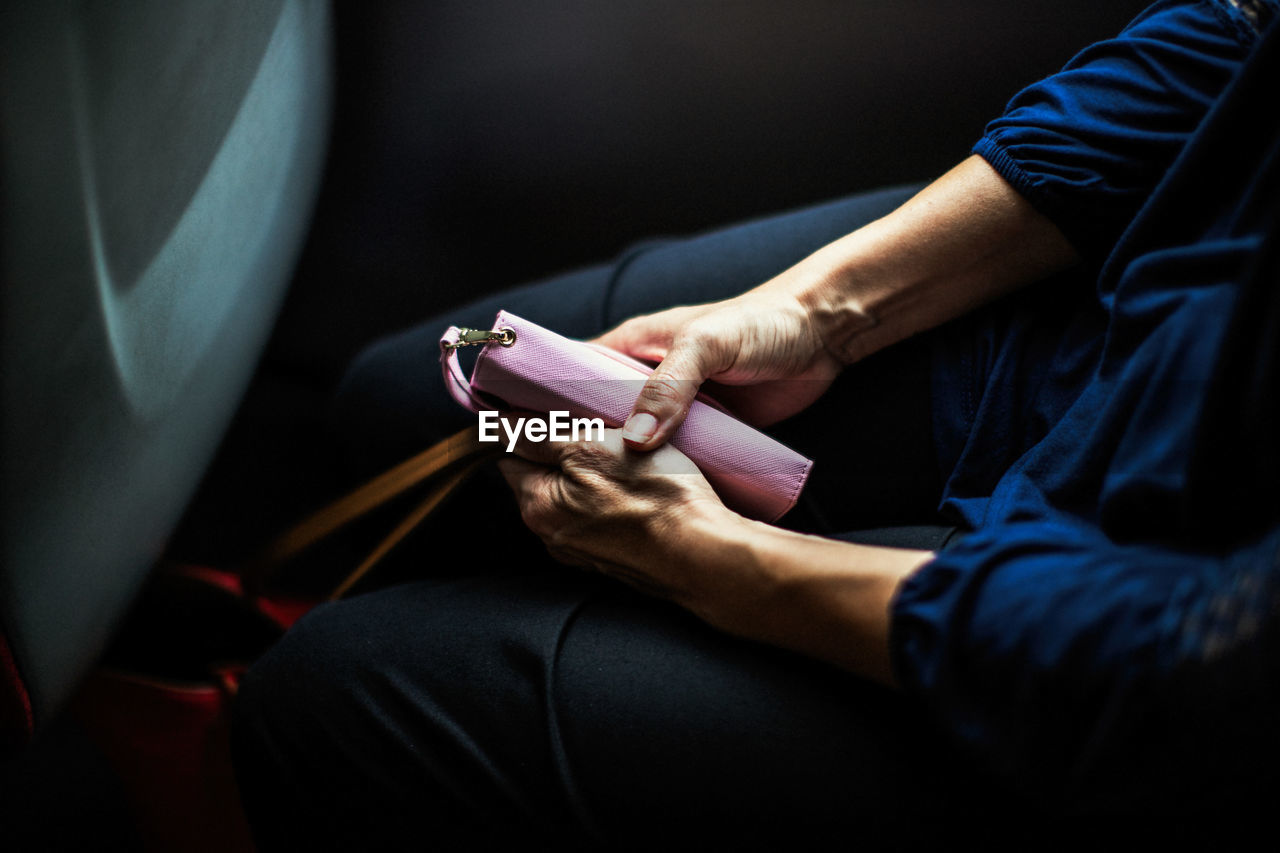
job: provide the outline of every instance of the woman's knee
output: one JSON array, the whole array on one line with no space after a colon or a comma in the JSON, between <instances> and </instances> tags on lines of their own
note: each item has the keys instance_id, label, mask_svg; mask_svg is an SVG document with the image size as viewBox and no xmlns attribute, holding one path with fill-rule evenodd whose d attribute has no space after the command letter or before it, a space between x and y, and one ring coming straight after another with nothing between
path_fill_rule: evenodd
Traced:
<instances>
[{"instance_id":1,"label":"woman's knee","mask_svg":"<svg viewBox=\"0 0 1280 853\"><path fill-rule=\"evenodd\" d=\"M461 832L562 833L572 824L561 794L552 783L556 766L548 735L546 687L558 638L590 587L533 568L528 576L423 582L385 590L320 608L302 620L246 675L236 709L233 737L238 773L255 830L266 837L281 820L324 824L328 808L370 816L369 836L391 843L412 835L414 822Z\"/></svg>"},{"instance_id":2,"label":"woman's knee","mask_svg":"<svg viewBox=\"0 0 1280 853\"><path fill-rule=\"evenodd\" d=\"M238 785L255 838L265 849L285 849L294 844L349 845L363 849L353 827L333 818L353 791L343 718L350 714L343 706L351 666L348 636L326 605L304 619L243 676L232 713L231 746Z\"/></svg>"}]
</instances>

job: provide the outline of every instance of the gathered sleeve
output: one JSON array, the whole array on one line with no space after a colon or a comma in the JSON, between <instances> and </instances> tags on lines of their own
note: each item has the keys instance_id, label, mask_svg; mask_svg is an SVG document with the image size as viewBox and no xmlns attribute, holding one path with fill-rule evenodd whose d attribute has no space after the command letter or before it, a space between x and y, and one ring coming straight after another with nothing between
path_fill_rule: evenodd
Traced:
<instances>
[{"instance_id":1,"label":"gathered sleeve","mask_svg":"<svg viewBox=\"0 0 1280 853\"><path fill-rule=\"evenodd\" d=\"M1271 0L1159 2L1142 13L1116 37L1091 46L1072 59L1062 71L1022 90L1010 101L1003 115L990 123L974 150L1039 211L1056 224L1086 259L1096 263L1104 259L1239 67L1275 3Z\"/></svg>"},{"instance_id":2,"label":"gathered sleeve","mask_svg":"<svg viewBox=\"0 0 1280 853\"><path fill-rule=\"evenodd\" d=\"M986 527L940 555L904 582L892 605L891 645L896 676L903 687L923 698L949 732L1030 794L1083 809L1129 808L1210 795L1231 778L1257 778L1252 762L1275 759L1279 737L1275 723L1280 682L1280 527L1246 546L1227 554L1192 554L1153 546L1112 544L1093 527L1073 521L1027 521Z\"/></svg>"}]
</instances>

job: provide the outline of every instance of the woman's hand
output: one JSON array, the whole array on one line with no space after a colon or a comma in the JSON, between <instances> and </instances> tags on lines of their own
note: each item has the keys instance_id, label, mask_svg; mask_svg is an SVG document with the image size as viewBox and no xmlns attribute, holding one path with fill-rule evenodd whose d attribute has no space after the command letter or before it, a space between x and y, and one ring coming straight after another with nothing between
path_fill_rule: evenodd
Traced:
<instances>
[{"instance_id":1,"label":"woman's hand","mask_svg":"<svg viewBox=\"0 0 1280 853\"><path fill-rule=\"evenodd\" d=\"M499 463L519 502L525 521L558 559L595 569L672 600L723 631L794 650L887 682L891 681L888 644L890 602L900 581L933 557L929 552L857 545L789 532L741 517L725 508L688 458L663 444L684 419L700 385L709 378L722 384L716 393L748 421L764 425L802 411L825 391L844 366L1079 260L1066 238L978 157L971 157L894 212L826 246L755 290L722 302L678 308L629 320L601 337L599 342L641 359L661 361L645 385L622 432L607 430L605 442L520 443L516 457ZM736 387L749 385L749 394L730 400Z\"/></svg>"},{"instance_id":2,"label":"woman's hand","mask_svg":"<svg viewBox=\"0 0 1280 853\"><path fill-rule=\"evenodd\" d=\"M606 430L604 441L517 443L517 456L504 457L498 465L515 493L524 520L559 561L596 571L676 603L721 631L800 652L890 684L891 680L888 646L889 606L899 581L933 556L927 552L862 546L794 533L747 519L727 509L689 459L670 445L645 454L627 448L618 430Z\"/></svg>"},{"instance_id":3,"label":"woman's hand","mask_svg":"<svg viewBox=\"0 0 1280 853\"><path fill-rule=\"evenodd\" d=\"M663 444L682 422L701 383L711 379L723 385L714 394L748 422L765 425L802 411L825 391L842 368L882 348L961 315L1012 290L1075 263L1080 257L1054 224L1039 213L978 156L972 156L889 215L827 245L769 281L740 296L721 302L678 308L629 320L597 339L602 343L640 359L661 362L644 386L623 431L628 446L648 451Z\"/></svg>"},{"instance_id":4,"label":"woman's hand","mask_svg":"<svg viewBox=\"0 0 1280 853\"><path fill-rule=\"evenodd\" d=\"M701 524L732 524L743 520L724 506L698 469L683 453L668 445L646 455L625 448L620 430L606 430L604 441L533 442L523 437L516 446L516 455L503 458L497 464L517 497L524 523L543 540L552 556L561 562L594 570L619 579L645 592L689 606L696 600L698 573L689 562L688 531Z\"/></svg>"},{"instance_id":5,"label":"woman's hand","mask_svg":"<svg viewBox=\"0 0 1280 853\"><path fill-rule=\"evenodd\" d=\"M709 379L722 385L713 395L746 421L765 426L802 411L825 392L844 365L827 349L808 312L796 298L772 283L725 301L677 308L630 319L599 338L598 342L642 360L661 362L643 387L622 432L627 445L637 449L651 449L662 445L683 421L702 383ZM735 386L751 385L750 393L737 393ZM796 273L788 271L780 279Z\"/></svg>"}]
</instances>

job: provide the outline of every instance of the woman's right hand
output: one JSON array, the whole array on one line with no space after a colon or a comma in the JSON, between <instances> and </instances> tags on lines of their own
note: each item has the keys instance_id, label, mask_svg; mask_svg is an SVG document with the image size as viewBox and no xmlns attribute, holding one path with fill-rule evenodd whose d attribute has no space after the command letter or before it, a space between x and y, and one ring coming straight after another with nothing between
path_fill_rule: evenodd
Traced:
<instances>
[{"instance_id":1,"label":"woman's right hand","mask_svg":"<svg viewBox=\"0 0 1280 853\"><path fill-rule=\"evenodd\" d=\"M622 432L627 446L647 451L662 445L683 421L702 383L710 379L724 386L714 395L739 416L754 425L768 425L802 411L824 393L844 365L827 349L807 309L785 289L766 285L728 300L692 306L682 306L628 320L598 338L597 342L642 360L660 362L643 387ZM735 393L736 386L751 386L749 393Z\"/></svg>"},{"instance_id":2,"label":"woman's right hand","mask_svg":"<svg viewBox=\"0 0 1280 853\"><path fill-rule=\"evenodd\" d=\"M648 450L659 446L680 426L702 382L712 379L723 386L715 395L747 421L764 426L800 412L824 393L844 365L965 313L1012 290L1076 263L1080 258L1065 236L977 155L973 155L889 215L827 245L763 285L727 301L678 308L629 320L602 336L599 342L641 359L661 361L639 396L622 434L630 447ZM735 386L751 386L736 395Z\"/></svg>"}]
</instances>

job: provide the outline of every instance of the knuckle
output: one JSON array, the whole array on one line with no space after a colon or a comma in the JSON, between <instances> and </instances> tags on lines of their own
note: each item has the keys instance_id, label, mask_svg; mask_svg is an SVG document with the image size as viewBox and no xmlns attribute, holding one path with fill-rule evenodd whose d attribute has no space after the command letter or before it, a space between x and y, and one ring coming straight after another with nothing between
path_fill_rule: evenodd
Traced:
<instances>
[{"instance_id":1,"label":"knuckle","mask_svg":"<svg viewBox=\"0 0 1280 853\"><path fill-rule=\"evenodd\" d=\"M566 477L577 483L584 474L600 467L609 455L608 449L604 446L607 442L581 442L568 445L563 449L560 461L562 469Z\"/></svg>"},{"instance_id":2,"label":"knuckle","mask_svg":"<svg viewBox=\"0 0 1280 853\"><path fill-rule=\"evenodd\" d=\"M695 318L685 325L679 337L685 342L706 347L720 346L727 338L735 337L741 325L732 309L721 309Z\"/></svg>"},{"instance_id":3,"label":"knuckle","mask_svg":"<svg viewBox=\"0 0 1280 853\"><path fill-rule=\"evenodd\" d=\"M677 336L677 341L684 343L694 343L718 337L723 333L723 325L718 316L717 311L691 318L682 328Z\"/></svg>"},{"instance_id":4,"label":"knuckle","mask_svg":"<svg viewBox=\"0 0 1280 853\"><path fill-rule=\"evenodd\" d=\"M531 502L527 501L520 506L520 513L521 519L527 528L536 534L540 535L541 519L541 515L533 509Z\"/></svg>"},{"instance_id":5,"label":"knuckle","mask_svg":"<svg viewBox=\"0 0 1280 853\"><path fill-rule=\"evenodd\" d=\"M680 380L667 375L655 375L645 385L640 395L641 400L661 408L682 408L686 401L688 387L691 383L687 380Z\"/></svg>"},{"instance_id":6,"label":"knuckle","mask_svg":"<svg viewBox=\"0 0 1280 853\"><path fill-rule=\"evenodd\" d=\"M624 451L624 446L620 429L605 430L603 440L588 442L581 447L581 452L583 456L597 462L614 459L622 455Z\"/></svg>"},{"instance_id":7,"label":"knuckle","mask_svg":"<svg viewBox=\"0 0 1280 853\"><path fill-rule=\"evenodd\" d=\"M733 354L741 345L741 332L738 325L726 323L723 317L708 315L692 321L682 329L673 345L673 349L682 355L683 363L687 365L702 378L728 366Z\"/></svg>"},{"instance_id":8,"label":"knuckle","mask_svg":"<svg viewBox=\"0 0 1280 853\"><path fill-rule=\"evenodd\" d=\"M570 540L563 528L557 528L549 530L543 538L545 544L550 548L563 552L567 549L570 544Z\"/></svg>"},{"instance_id":9,"label":"knuckle","mask_svg":"<svg viewBox=\"0 0 1280 853\"><path fill-rule=\"evenodd\" d=\"M592 442L580 442L567 442L561 449L561 460L562 465L572 465L583 460L590 457L593 451Z\"/></svg>"},{"instance_id":10,"label":"knuckle","mask_svg":"<svg viewBox=\"0 0 1280 853\"><path fill-rule=\"evenodd\" d=\"M628 319L619 325L618 330L632 333L642 333L647 332L655 325L654 320L654 315L650 314L646 315L639 315Z\"/></svg>"},{"instance_id":11,"label":"knuckle","mask_svg":"<svg viewBox=\"0 0 1280 853\"><path fill-rule=\"evenodd\" d=\"M530 530L541 537L545 537L545 533L551 528L551 508L548 502L544 499L536 497L530 497L521 503L520 508L521 519Z\"/></svg>"}]
</instances>

